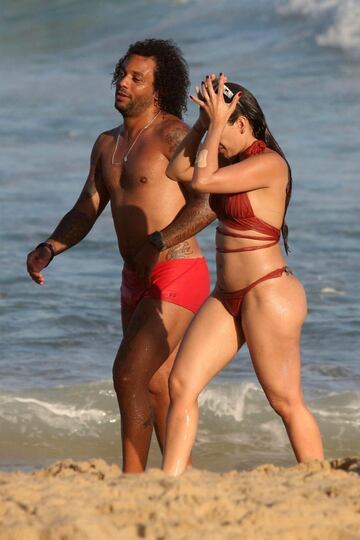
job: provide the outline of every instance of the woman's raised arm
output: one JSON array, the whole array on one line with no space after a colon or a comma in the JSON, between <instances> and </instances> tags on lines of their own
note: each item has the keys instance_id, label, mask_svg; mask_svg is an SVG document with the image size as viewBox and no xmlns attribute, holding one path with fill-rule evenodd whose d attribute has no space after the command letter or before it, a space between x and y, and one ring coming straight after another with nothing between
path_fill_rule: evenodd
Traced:
<instances>
[{"instance_id":1,"label":"woman's raised arm","mask_svg":"<svg viewBox=\"0 0 360 540\"><path fill-rule=\"evenodd\" d=\"M198 147L202 138L206 131L206 129L201 122L198 120L191 129L179 145L172 157L166 170L167 176L173 180L180 182L191 182L193 174L195 161Z\"/></svg>"}]
</instances>

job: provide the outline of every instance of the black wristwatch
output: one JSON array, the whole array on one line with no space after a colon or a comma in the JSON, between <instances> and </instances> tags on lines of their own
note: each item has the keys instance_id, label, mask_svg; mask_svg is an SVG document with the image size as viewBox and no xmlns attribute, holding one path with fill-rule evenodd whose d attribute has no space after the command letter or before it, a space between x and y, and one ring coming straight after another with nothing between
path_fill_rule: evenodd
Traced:
<instances>
[{"instance_id":1,"label":"black wristwatch","mask_svg":"<svg viewBox=\"0 0 360 540\"><path fill-rule=\"evenodd\" d=\"M156 231L149 235L148 234L148 239L151 244L160 252L166 250L167 246L163 239L162 235L160 231Z\"/></svg>"},{"instance_id":2,"label":"black wristwatch","mask_svg":"<svg viewBox=\"0 0 360 540\"><path fill-rule=\"evenodd\" d=\"M53 247L51 243L47 242L42 242L36 246L35 250L39 248L45 247L50 251L51 255L51 257L49 261L46 266L48 266L53 259L55 255L55 252Z\"/></svg>"}]
</instances>

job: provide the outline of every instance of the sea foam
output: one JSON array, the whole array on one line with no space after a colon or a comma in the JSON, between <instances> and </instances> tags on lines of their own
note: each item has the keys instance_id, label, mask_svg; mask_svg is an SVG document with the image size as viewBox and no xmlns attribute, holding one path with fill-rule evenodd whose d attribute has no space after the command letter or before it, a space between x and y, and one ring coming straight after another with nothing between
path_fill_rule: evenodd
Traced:
<instances>
[{"instance_id":1,"label":"sea foam","mask_svg":"<svg viewBox=\"0 0 360 540\"><path fill-rule=\"evenodd\" d=\"M315 35L315 42L322 47L335 47L351 53L360 54L360 3L356 0L287 0L277 4L277 12L284 16L293 15L299 15L311 17L316 26Z\"/></svg>"}]
</instances>

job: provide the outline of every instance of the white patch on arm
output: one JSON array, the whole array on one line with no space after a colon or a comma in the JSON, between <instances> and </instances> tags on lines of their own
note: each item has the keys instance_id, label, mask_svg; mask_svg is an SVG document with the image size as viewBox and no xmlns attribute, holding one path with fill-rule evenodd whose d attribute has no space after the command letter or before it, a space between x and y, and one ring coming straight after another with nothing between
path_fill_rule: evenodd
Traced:
<instances>
[{"instance_id":1,"label":"white patch on arm","mask_svg":"<svg viewBox=\"0 0 360 540\"><path fill-rule=\"evenodd\" d=\"M198 153L196 159L195 165L199 167L199 168L203 168L207 167L207 162L208 150L206 149L201 149Z\"/></svg>"}]
</instances>

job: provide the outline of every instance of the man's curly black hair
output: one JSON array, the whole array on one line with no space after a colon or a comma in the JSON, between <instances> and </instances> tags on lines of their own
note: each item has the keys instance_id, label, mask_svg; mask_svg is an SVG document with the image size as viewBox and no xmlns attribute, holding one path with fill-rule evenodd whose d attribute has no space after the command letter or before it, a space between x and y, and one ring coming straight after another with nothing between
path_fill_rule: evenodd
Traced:
<instances>
[{"instance_id":1,"label":"man's curly black hair","mask_svg":"<svg viewBox=\"0 0 360 540\"><path fill-rule=\"evenodd\" d=\"M158 92L159 104L161 110L176 116L182 119L182 113L186 111L188 90L190 84L187 63L183 56L181 51L177 46L173 40L151 39L147 39L130 45L127 52L118 62L113 73L112 84L114 86L121 73L122 66L131 55L138 55L146 57L153 57L156 62L156 70L154 76L154 90Z\"/></svg>"}]
</instances>

